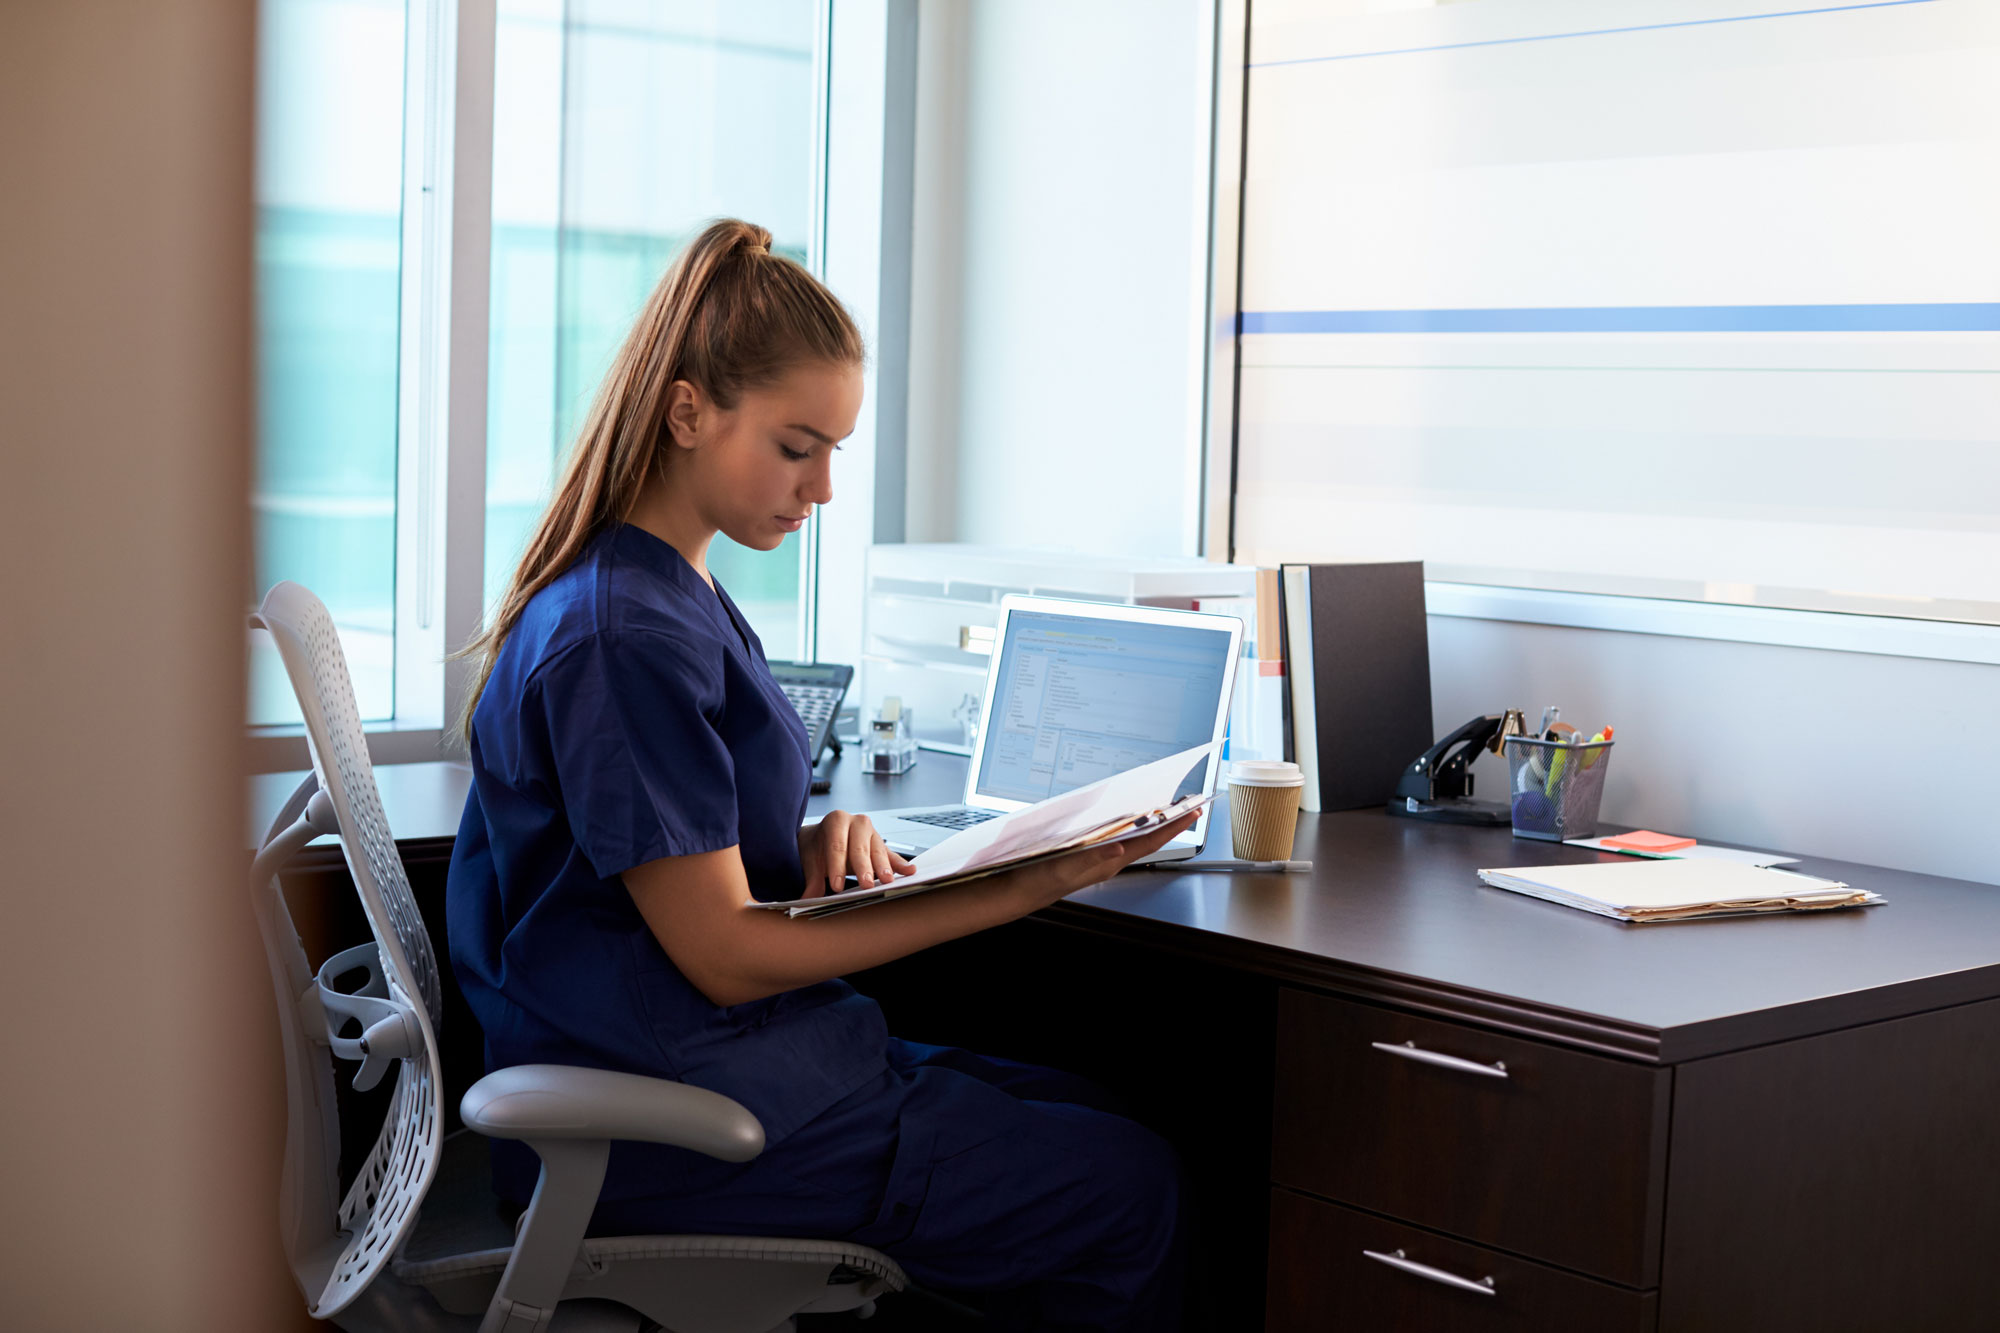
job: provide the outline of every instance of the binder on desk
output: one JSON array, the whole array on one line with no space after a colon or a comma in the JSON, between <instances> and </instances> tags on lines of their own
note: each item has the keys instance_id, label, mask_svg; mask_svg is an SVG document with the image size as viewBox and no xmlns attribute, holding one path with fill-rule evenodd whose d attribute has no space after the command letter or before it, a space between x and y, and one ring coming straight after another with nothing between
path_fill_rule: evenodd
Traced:
<instances>
[{"instance_id":1,"label":"binder on desk","mask_svg":"<svg viewBox=\"0 0 2000 1333\"><path fill-rule=\"evenodd\" d=\"M1305 773L1301 807L1309 811L1353 809L1384 804L1410 758L1430 748L1433 738L1422 563L1292 564L1282 567L1282 608L1289 688L1292 756Z\"/></svg>"}]
</instances>

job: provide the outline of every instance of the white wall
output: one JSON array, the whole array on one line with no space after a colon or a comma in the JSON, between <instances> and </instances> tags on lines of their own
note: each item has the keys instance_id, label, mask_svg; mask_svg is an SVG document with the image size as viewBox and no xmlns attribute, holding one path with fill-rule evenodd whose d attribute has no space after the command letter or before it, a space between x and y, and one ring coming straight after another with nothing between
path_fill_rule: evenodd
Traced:
<instances>
[{"instance_id":1,"label":"white wall","mask_svg":"<svg viewBox=\"0 0 2000 1333\"><path fill-rule=\"evenodd\" d=\"M1071 546L1093 552L1176 555L1196 552L1213 8L1203 0L1008 0L1004 3L927 0L921 8L911 366L909 539Z\"/></svg>"},{"instance_id":2,"label":"white wall","mask_svg":"<svg viewBox=\"0 0 2000 1333\"><path fill-rule=\"evenodd\" d=\"M1604 819L1733 842L2000 884L2000 829L1988 760L2000 751L2000 668L1984 665L1434 616L1429 619L1435 722L1440 733L1476 714L1556 703L1578 726L1614 725L1618 742L1605 788ZM1475 773L1479 796L1497 798L1506 790L1503 761L1484 755Z\"/></svg>"}]
</instances>

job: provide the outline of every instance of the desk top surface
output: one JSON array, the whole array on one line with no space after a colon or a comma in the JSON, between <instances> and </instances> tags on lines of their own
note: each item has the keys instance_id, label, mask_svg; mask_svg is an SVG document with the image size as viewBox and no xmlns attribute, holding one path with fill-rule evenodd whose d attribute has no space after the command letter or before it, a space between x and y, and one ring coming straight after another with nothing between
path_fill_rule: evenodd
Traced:
<instances>
[{"instance_id":1,"label":"desk top surface","mask_svg":"<svg viewBox=\"0 0 2000 1333\"><path fill-rule=\"evenodd\" d=\"M1315 862L1310 875L1135 871L1073 896L1045 913L1050 922L1136 941L1295 982L1640 1060L1674 1062L2000 995L2000 887L1813 858L1798 867L1880 892L1885 905L1852 911L1633 926L1481 885L1475 871L1484 867L1596 861L1604 854L1512 838L1508 831L1429 824L1369 810L1302 816L1295 855ZM461 764L428 764L377 769L386 807L400 843L448 842L456 830L470 775ZM832 795L811 799L811 813L950 802L962 795L965 760L926 751L910 774L885 780L836 763ZM253 780L253 803L267 820L300 776L273 774ZM1206 857L1229 854L1226 801L1212 822Z\"/></svg>"}]
</instances>

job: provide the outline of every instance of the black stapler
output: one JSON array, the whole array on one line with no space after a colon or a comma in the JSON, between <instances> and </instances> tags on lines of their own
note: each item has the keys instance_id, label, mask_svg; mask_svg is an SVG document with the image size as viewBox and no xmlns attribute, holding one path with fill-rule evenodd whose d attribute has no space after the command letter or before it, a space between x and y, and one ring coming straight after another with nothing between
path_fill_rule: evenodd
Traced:
<instances>
[{"instance_id":1,"label":"black stapler","mask_svg":"<svg viewBox=\"0 0 2000 1333\"><path fill-rule=\"evenodd\" d=\"M1511 809L1506 803L1471 799L1474 783L1471 766L1482 746L1499 754L1504 736L1521 728L1519 712L1478 716L1447 735L1402 771L1388 805L1389 814L1439 822L1487 826L1507 826L1511 821Z\"/></svg>"}]
</instances>

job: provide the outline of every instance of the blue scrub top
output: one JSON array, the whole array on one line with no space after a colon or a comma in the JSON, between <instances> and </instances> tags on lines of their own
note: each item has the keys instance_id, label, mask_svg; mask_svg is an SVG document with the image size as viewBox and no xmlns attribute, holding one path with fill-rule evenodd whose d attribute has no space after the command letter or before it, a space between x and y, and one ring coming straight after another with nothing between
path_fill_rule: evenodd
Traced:
<instances>
[{"instance_id":1,"label":"blue scrub top","mask_svg":"<svg viewBox=\"0 0 2000 1333\"><path fill-rule=\"evenodd\" d=\"M473 780L448 877L449 950L458 981L484 1032L488 1070L535 1062L588 1065L685 1081L733 1097L757 1115L773 1144L886 1069L887 1031L878 1006L836 979L737 1006L718 1007L686 980L661 948L618 876L654 859L739 847L753 896L765 901L799 896L804 880L796 841L811 778L807 734L770 672L758 638L720 586L711 589L672 546L629 524L595 537L574 564L532 599L505 642L473 716L470 739ZM695 1168L691 1153L619 1145L605 1197L640 1197L672 1188L671 1174ZM496 1161L504 1191L523 1199L534 1178L530 1156L502 1152Z\"/></svg>"}]
</instances>

